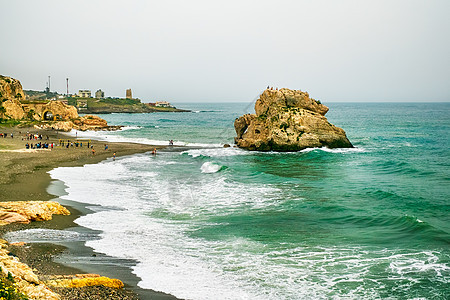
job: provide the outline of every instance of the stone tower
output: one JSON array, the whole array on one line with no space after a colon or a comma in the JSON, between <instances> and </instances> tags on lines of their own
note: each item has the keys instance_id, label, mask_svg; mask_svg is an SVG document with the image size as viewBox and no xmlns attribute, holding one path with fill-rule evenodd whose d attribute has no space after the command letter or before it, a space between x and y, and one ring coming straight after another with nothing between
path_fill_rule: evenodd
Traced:
<instances>
[{"instance_id":1,"label":"stone tower","mask_svg":"<svg viewBox=\"0 0 450 300\"><path fill-rule=\"evenodd\" d=\"M96 91L95 94L95 98L101 99L104 98L105 93L100 89Z\"/></svg>"},{"instance_id":2,"label":"stone tower","mask_svg":"<svg viewBox=\"0 0 450 300\"><path fill-rule=\"evenodd\" d=\"M128 99L132 99L132 93L131 89L127 89L126 92L126 98Z\"/></svg>"}]
</instances>

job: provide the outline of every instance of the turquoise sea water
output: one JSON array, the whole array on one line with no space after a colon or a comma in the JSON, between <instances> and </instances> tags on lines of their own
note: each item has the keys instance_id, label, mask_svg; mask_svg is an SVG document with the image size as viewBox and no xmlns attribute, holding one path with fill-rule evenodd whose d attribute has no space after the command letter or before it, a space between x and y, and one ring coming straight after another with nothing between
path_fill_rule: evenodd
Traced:
<instances>
[{"instance_id":1,"label":"turquoise sea water","mask_svg":"<svg viewBox=\"0 0 450 300\"><path fill-rule=\"evenodd\" d=\"M188 113L121 114L101 115L108 123L127 126L124 131L107 133L78 133L78 136L93 136L110 141L134 141L165 144L171 139L184 147L175 147L160 151L155 158L146 153L76 168L59 168L51 172L52 177L64 181L67 187L67 199L101 205L97 212L77 219L77 224L102 231L101 239L86 242L97 251L123 258L132 258L139 262L133 270L142 280L139 286L169 293L182 298L195 299L413 299L450 299L450 150L449 145L450 103L330 103L329 121L345 130L356 149L309 149L294 153L261 153L221 147L224 143L233 143L235 118L254 109L243 103L212 104L178 104L195 112Z\"/></svg>"}]
</instances>

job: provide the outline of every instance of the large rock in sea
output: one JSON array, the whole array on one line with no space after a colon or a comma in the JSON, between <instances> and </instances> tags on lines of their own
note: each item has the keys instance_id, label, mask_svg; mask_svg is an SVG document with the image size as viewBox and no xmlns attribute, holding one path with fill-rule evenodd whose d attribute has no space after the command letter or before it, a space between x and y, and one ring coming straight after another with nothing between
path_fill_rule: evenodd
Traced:
<instances>
[{"instance_id":1,"label":"large rock in sea","mask_svg":"<svg viewBox=\"0 0 450 300\"><path fill-rule=\"evenodd\" d=\"M255 110L256 114L246 114L236 119L234 124L237 135L235 142L238 147L250 150L265 151L277 151L281 152L294 151L298 151L307 148L319 147L338 148L352 148L353 146L346 136L344 130L329 123L325 115L329 111L328 107L309 97L309 93L296 90L292 90L284 88L278 90L266 89L255 103Z\"/></svg>"}]
</instances>

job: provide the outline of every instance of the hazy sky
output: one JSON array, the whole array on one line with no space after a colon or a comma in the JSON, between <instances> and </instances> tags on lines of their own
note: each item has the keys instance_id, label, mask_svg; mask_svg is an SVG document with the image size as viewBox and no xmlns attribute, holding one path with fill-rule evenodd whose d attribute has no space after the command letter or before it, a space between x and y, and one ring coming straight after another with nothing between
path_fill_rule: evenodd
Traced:
<instances>
[{"instance_id":1,"label":"hazy sky","mask_svg":"<svg viewBox=\"0 0 450 300\"><path fill-rule=\"evenodd\" d=\"M223 1L110 1L46 1L0 0L0 73L19 79L25 89L43 90L46 86L47 76L51 75L51 89L64 94L67 76L70 94L80 89L103 90L107 96L125 96L125 89L132 88L133 96L145 101L166 100L175 102L190 101L252 101L267 85L308 91L313 98L326 101L450 101L450 0L382 0L366 1L360 0L262 1L231 0Z\"/></svg>"}]
</instances>

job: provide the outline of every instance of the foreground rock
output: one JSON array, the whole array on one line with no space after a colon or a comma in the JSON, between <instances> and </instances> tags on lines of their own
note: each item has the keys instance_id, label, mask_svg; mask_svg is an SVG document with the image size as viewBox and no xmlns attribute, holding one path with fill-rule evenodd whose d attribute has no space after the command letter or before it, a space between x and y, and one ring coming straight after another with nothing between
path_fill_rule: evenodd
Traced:
<instances>
[{"instance_id":1,"label":"foreground rock","mask_svg":"<svg viewBox=\"0 0 450 300\"><path fill-rule=\"evenodd\" d=\"M55 275L46 276L42 279L27 265L23 263L15 256L11 255L8 249L9 245L7 241L0 239L0 271L4 277L12 278L14 282L14 286L20 292L26 295L30 299L44 300L71 299L74 293L85 294L90 290L83 291L83 289L87 289L91 287L103 287L103 289L98 289L89 297L75 297L75 299L132 299L135 297L128 297L125 292L121 292L124 285L121 280L106 277L95 274ZM68 294L62 297L52 289ZM16 243L15 246L24 246ZM108 295L104 295L106 290Z\"/></svg>"},{"instance_id":2,"label":"foreground rock","mask_svg":"<svg viewBox=\"0 0 450 300\"><path fill-rule=\"evenodd\" d=\"M64 207L58 203L53 201L17 201L13 202L0 202L0 225L6 225L12 223L18 222L23 223L28 223L31 221L44 221L51 220L53 214L66 215L70 215L70 212Z\"/></svg>"},{"instance_id":3,"label":"foreground rock","mask_svg":"<svg viewBox=\"0 0 450 300\"><path fill-rule=\"evenodd\" d=\"M325 115L328 111L328 107L309 97L309 93L296 90L292 90L283 88L279 90L267 89L261 94L255 105L255 110L256 114L247 114L236 119L234 125L237 136L234 141L238 147L250 150L265 151L298 151L307 148L319 147L338 148L349 148L353 147L351 143L346 136L344 130L329 123Z\"/></svg>"},{"instance_id":4,"label":"foreground rock","mask_svg":"<svg viewBox=\"0 0 450 300\"><path fill-rule=\"evenodd\" d=\"M16 257L9 255L9 251L7 250L8 244L5 240L0 240L0 263L1 271L5 277L10 276L14 279L15 285L19 291L27 295L29 299L49 300L60 299L60 296L48 288L38 277L29 266L20 262Z\"/></svg>"},{"instance_id":5,"label":"foreground rock","mask_svg":"<svg viewBox=\"0 0 450 300\"><path fill-rule=\"evenodd\" d=\"M124 285L122 281L118 279L114 279L98 275L99 274L78 274L74 275L66 275L52 276L52 278L45 281L48 286L56 287L69 288L77 288L91 286L103 286L111 288L120 289L124 287Z\"/></svg>"}]
</instances>

